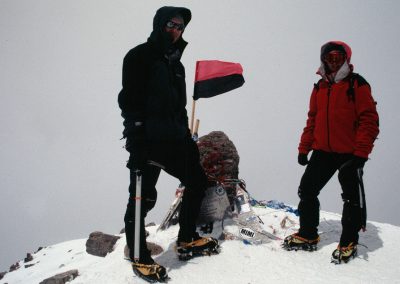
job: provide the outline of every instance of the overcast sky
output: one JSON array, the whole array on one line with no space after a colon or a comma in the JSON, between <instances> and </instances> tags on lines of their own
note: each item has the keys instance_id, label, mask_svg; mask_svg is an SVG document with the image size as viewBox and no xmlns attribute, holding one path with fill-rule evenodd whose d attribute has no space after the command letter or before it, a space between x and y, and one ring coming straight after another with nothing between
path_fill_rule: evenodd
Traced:
<instances>
[{"instance_id":1,"label":"overcast sky","mask_svg":"<svg viewBox=\"0 0 400 284\"><path fill-rule=\"evenodd\" d=\"M199 100L196 111L200 121L200 136L215 130L223 130L236 145L240 156L240 177L246 181L248 190L256 199L265 200L275 199L297 206L297 188L304 168L297 164L297 148L300 135L305 123L309 97L314 83L319 79L315 72L319 64L320 46L330 40L343 40L352 47L354 69L370 82L380 115L381 131L370 160L365 167L365 182L369 220L400 225L398 215L400 164L399 108L398 75L400 40L400 2L395 0L351 0L323 1L319 0L189 1L116 1L94 0L69 1L65 0L0 0L0 236L0 272L39 247L77 238L84 238L96 229L108 233L118 233L123 226L123 218L128 196L129 171L124 167L128 156L121 141L122 121L117 103L117 95L121 88L122 59L129 49L146 40L152 30L152 20L156 10L163 5L185 6L192 10L193 18L183 36L189 43L182 59L187 71L188 109L190 113L195 61L203 59L216 59L242 63L246 84L241 88L218 97ZM158 184L159 200L146 221L160 222L172 200L178 181L163 174ZM321 210L341 213L340 187L336 175L320 194Z\"/></svg>"}]
</instances>

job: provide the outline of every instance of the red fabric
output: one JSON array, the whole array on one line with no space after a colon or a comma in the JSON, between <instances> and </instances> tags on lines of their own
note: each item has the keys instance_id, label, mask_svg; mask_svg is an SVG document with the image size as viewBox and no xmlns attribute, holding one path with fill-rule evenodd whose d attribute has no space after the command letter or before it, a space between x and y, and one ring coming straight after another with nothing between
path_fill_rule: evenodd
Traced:
<instances>
[{"instance_id":1,"label":"red fabric","mask_svg":"<svg viewBox=\"0 0 400 284\"><path fill-rule=\"evenodd\" d=\"M328 83L324 81L319 84L319 90L315 87L311 95L307 122L302 134L300 143L298 149L300 153L307 153L312 150L321 150L329 152L344 153L351 153L357 156L367 158L373 147L373 144L379 132L378 123L379 118L376 109L376 104L372 97L370 88L368 84L358 87L357 81L354 82L355 102L348 99L347 92L349 85L349 81L345 80L331 85L330 92L328 87Z\"/></svg>"},{"instance_id":2,"label":"red fabric","mask_svg":"<svg viewBox=\"0 0 400 284\"><path fill-rule=\"evenodd\" d=\"M196 69L195 82L207 80L213 78L223 77L234 74L242 74L243 72L242 66L238 63L225 62L216 60L204 60L202 61L197 61L196 65Z\"/></svg>"}]
</instances>

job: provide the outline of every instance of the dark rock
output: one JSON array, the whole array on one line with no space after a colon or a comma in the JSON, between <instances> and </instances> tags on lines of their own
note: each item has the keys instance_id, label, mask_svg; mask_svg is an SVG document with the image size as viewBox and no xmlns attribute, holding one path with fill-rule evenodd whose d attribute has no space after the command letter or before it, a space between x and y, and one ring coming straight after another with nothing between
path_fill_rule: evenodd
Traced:
<instances>
[{"instance_id":1,"label":"dark rock","mask_svg":"<svg viewBox=\"0 0 400 284\"><path fill-rule=\"evenodd\" d=\"M200 160L203 167L210 180L217 180L221 181L227 179L238 179L239 171L239 162L240 158L235 146L225 133L221 131L214 131L199 138L198 144L200 155Z\"/></svg>"},{"instance_id":2,"label":"dark rock","mask_svg":"<svg viewBox=\"0 0 400 284\"><path fill-rule=\"evenodd\" d=\"M125 244L124 251L124 255L125 259L128 259L129 261L130 257L130 253L129 255L130 252L129 247L126 245Z\"/></svg>"},{"instance_id":3,"label":"dark rock","mask_svg":"<svg viewBox=\"0 0 400 284\"><path fill-rule=\"evenodd\" d=\"M9 272L11 272L19 269L20 267L19 263L18 262L10 266Z\"/></svg>"},{"instance_id":4,"label":"dark rock","mask_svg":"<svg viewBox=\"0 0 400 284\"><path fill-rule=\"evenodd\" d=\"M124 228L120 231L120 235L121 234L125 233L125 228ZM145 233L146 237L149 236L149 231L145 230ZM147 225L144 227L153 226L152 224L154 224L155 227L155 224L153 223L151 223Z\"/></svg>"},{"instance_id":5,"label":"dark rock","mask_svg":"<svg viewBox=\"0 0 400 284\"><path fill-rule=\"evenodd\" d=\"M62 273L58 274L49 278L45 279L41 282L38 284L64 284L67 282L74 280L78 275L78 270L74 269L76 270L72 270Z\"/></svg>"},{"instance_id":6,"label":"dark rock","mask_svg":"<svg viewBox=\"0 0 400 284\"><path fill-rule=\"evenodd\" d=\"M164 251L162 247L156 244L151 242L147 242L147 246L150 251L151 251L151 255L157 255L163 252Z\"/></svg>"},{"instance_id":7,"label":"dark rock","mask_svg":"<svg viewBox=\"0 0 400 284\"><path fill-rule=\"evenodd\" d=\"M86 252L93 255L97 256L104 257L109 253L113 251L115 243L121 237L105 234L101 232L94 232L90 234L89 238L86 243Z\"/></svg>"},{"instance_id":8,"label":"dark rock","mask_svg":"<svg viewBox=\"0 0 400 284\"><path fill-rule=\"evenodd\" d=\"M6 272L0 272L0 280L4 278L4 276L8 273Z\"/></svg>"},{"instance_id":9,"label":"dark rock","mask_svg":"<svg viewBox=\"0 0 400 284\"><path fill-rule=\"evenodd\" d=\"M151 242L147 242L147 246L150 251L152 256L155 255L157 255L163 252L164 251L162 247L156 244ZM124 250L124 255L126 259L130 259L129 250L128 246L126 244Z\"/></svg>"},{"instance_id":10,"label":"dark rock","mask_svg":"<svg viewBox=\"0 0 400 284\"><path fill-rule=\"evenodd\" d=\"M27 257L24 259L24 263L25 263L29 262L33 260L33 257L31 253L27 253Z\"/></svg>"},{"instance_id":11,"label":"dark rock","mask_svg":"<svg viewBox=\"0 0 400 284\"><path fill-rule=\"evenodd\" d=\"M44 247L39 247L35 253L36 253L42 250Z\"/></svg>"},{"instance_id":12,"label":"dark rock","mask_svg":"<svg viewBox=\"0 0 400 284\"><path fill-rule=\"evenodd\" d=\"M145 227L155 226L157 225L153 222L146 224ZM125 233L125 228L122 228L119 233L121 234ZM148 233L146 230L147 234L148 236Z\"/></svg>"},{"instance_id":13,"label":"dark rock","mask_svg":"<svg viewBox=\"0 0 400 284\"><path fill-rule=\"evenodd\" d=\"M25 268L28 268L35 265L36 264L27 264L29 265L24 265Z\"/></svg>"}]
</instances>

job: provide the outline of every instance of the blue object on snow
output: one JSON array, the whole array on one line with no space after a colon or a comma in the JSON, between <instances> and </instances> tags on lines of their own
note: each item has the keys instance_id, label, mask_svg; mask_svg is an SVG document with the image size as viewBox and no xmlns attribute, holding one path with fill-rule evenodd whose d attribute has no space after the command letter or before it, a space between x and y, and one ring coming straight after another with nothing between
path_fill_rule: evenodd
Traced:
<instances>
[{"instance_id":1,"label":"blue object on snow","mask_svg":"<svg viewBox=\"0 0 400 284\"><path fill-rule=\"evenodd\" d=\"M261 206L276 209L281 209L294 214L297 216L299 216L298 209L295 209L287 205L286 205L282 202L276 201L278 200L262 201L258 201L252 198L250 200L250 204L253 206Z\"/></svg>"}]
</instances>

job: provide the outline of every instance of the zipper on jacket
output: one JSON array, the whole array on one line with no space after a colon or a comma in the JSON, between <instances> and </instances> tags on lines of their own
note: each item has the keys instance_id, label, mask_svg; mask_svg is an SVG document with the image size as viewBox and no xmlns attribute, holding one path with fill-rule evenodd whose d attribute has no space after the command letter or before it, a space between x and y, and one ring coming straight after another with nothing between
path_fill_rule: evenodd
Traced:
<instances>
[{"instance_id":1,"label":"zipper on jacket","mask_svg":"<svg viewBox=\"0 0 400 284\"><path fill-rule=\"evenodd\" d=\"M330 81L328 84L328 91L327 95L328 99L327 104L327 136L328 148L332 151L330 143L330 133L329 116L329 110L330 100L331 88L332 84Z\"/></svg>"}]
</instances>

